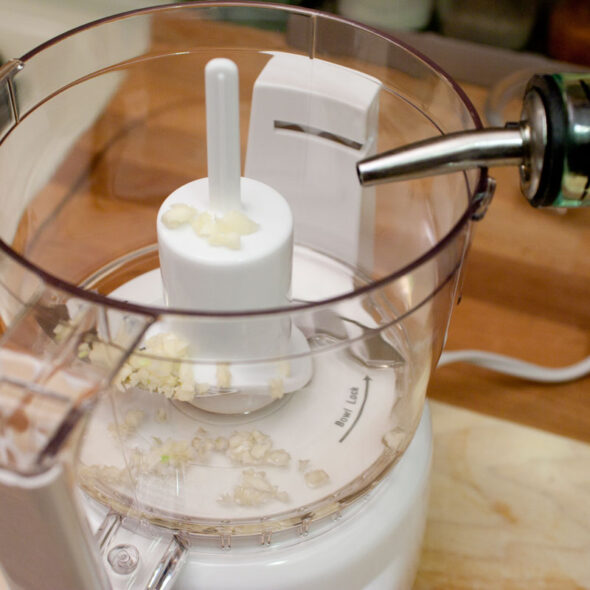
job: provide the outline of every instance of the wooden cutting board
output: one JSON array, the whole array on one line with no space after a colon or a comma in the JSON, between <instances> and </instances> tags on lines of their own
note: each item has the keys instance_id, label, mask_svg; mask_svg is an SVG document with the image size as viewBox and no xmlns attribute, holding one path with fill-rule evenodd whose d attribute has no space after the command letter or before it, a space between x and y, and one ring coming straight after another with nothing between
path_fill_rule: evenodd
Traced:
<instances>
[{"instance_id":1,"label":"wooden cutting board","mask_svg":"<svg viewBox=\"0 0 590 590\"><path fill-rule=\"evenodd\" d=\"M438 402L431 402L434 437L434 455L430 504L424 545L414 590L439 589L557 589L561 590L590 588L590 445L564 437Z\"/></svg>"}]
</instances>

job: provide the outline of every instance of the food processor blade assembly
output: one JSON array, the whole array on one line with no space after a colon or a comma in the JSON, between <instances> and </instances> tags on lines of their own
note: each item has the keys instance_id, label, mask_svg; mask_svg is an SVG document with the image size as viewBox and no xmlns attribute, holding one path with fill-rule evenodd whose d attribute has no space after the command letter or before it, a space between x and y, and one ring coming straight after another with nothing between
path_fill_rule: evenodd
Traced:
<instances>
[{"instance_id":1,"label":"food processor blade assembly","mask_svg":"<svg viewBox=\"0 0 590 590\"><path fill-rule=\"evenodd\" d=\"M535 205L583 203L588 189L587 149L585 87L568 76L534 79L522 123L488 132L461 90L443 71L394 39L351 21L306 9L251 2L195 2L134 11L81 26L6 64L0 72L0 527L0 564L9 584L19 588L176 589L405 589L413 585L426 520L432 441L426 390L444 343L473 224L494 192L486 167L491 161L521 165L525 190ZM391 147L417 144L409 157L384 155ZM553 111L558 93L563 101L557 125ZM385 182L398 174L405 182Z\"/></svg>"}]
</instances>

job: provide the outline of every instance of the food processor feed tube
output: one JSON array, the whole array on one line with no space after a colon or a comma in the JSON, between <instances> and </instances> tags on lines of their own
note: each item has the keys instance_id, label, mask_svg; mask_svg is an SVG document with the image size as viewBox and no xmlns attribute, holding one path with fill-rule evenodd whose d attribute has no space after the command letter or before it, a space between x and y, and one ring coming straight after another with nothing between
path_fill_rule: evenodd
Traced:
<instances>
[{"instance_id":1,"label":"food processor feed tube","mask_svg":"<svg viewBox=\"0 0 590 590\"><path fill-rule=\"evenodd\" d=\"M240 176L240 156L237 65L228 59L218 58L210 61L205 68L207 128L208 177L191 182L174 191L163 203L158 214L157 229L161 271L166 305L174 308L209 313L252 312L288 306L293 250L293 220L289 206L283 197L271 187L258 181ZM280 354L308 351L304 336L286 319L248 318L238 317L195 324L179 321L174 323L171 330L187 339L191 355L199 359L195 372L197 387L201 384L204 395L192 400L195 405L214 412L229 413L256 410L288 392L301 388L311 377L310 363L300 361L285 369L276 364L230 366L231 361L253 361L272 358Z\"/></svg>"}]
</instances>

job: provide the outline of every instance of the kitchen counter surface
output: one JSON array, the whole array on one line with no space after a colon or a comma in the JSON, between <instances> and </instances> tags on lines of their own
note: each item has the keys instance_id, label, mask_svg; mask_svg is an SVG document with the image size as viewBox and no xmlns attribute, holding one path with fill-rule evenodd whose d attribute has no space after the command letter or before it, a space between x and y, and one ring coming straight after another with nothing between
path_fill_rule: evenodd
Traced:
<instances>
[{"instance_id":1,"label":"kitchen counter surface","mask_svg":"<svg viewBox=\"0 0 590 590\"><path fill-rule=\"evenodd\" d=\"M477 223L466 265L462 301L454 311L446 350L474 348L506 354L546 366L562 366L577 362L590 355L590 257L590 208L560 212L553 210L534 210L521 195L518 188L518 174L515 168L498 168L490 171L497 181L496 194L484 219ZM428 392L432 398L590 442L590 378L562 385L544 385L520 381L463 365L452 365L438 370ZM486 89L465 87L479 111L482 112Z\"/></svg>"}]
</instances>

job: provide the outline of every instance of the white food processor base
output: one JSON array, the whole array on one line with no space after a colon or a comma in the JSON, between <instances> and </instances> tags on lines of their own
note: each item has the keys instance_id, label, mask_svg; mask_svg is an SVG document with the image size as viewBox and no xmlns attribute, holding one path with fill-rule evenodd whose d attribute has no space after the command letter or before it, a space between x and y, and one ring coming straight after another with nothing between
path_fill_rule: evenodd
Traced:
<instances>
[{"instance_id":1,"label":"white food processor base","mask_svg":"<svg viewBox=\"0 0 590 590\"><path fill-rule=\"evenodd\" d=\"M432 452L432 432L429 408L426 403L419 426L408 448L395 467L370 493L356 501L337 521L330 519L325 523L312 523L306 535L264 546L259 544L234 542L231 550L195 544L191 548L187 559L172 587L176 590L191 590L202 588L209 590L289 590L337 588L341 590L402 590L411 588L415 577L426 521ZM88 512L93 528L97 528L105 513L88 504ZM113 588L129 588L129 581L110 570ZM136 533L130 541L141 547ZM105 558L104 563L108 571L111 567ZM139 567L148 567L144 561Z\"/></svg>"}]
</instances>

